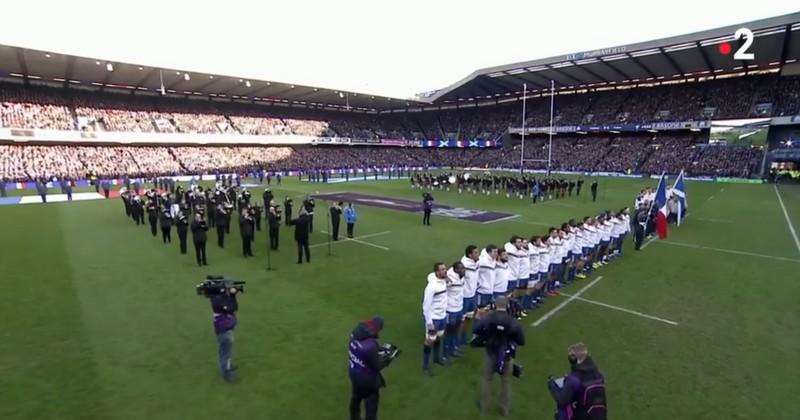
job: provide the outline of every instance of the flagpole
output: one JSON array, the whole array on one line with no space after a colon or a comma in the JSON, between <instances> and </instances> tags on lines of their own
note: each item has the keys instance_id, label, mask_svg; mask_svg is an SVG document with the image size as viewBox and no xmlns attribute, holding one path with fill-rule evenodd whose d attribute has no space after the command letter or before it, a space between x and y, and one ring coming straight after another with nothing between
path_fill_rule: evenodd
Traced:
<instances>
[{"instance_id":1,"label":"flagpole","mask_svg":"<svg viewBox=\"0 0 800 420\"><path fill-rule=\"evenodd\" d=\"M656 197L654 197L654 198L651 202L650 206L648 209L647 217L644 228L646 233L646 230L648 223L649 225L649 220L652 213L652 209L655 204L655 201ZM662 172L659 183L656 190L658 190L662 183L665 179L665 172Z\"/></svg>"},{"instance_id":2,"label":"flagpole","mask_svg":"<svg viewBox=\"0 0 800 420\"><path fill-rule=\"evenodd\" d=\"M547 173L548 177L551 171L552 149L553 125L554 98L554 82L555 81L551 80L551 88L550 115L549 138L548 152Z\"/></svg>"},{"instance_id":3,"label":"flagpole","mask_svg":"<svg viewBox=\"0 0 800 420\"><path fill-rule=\"evenodd\" d=\"M524 172L524 155L525 137L526 103L526 98L527 84L523 82L523 93L522 116L522 120L521 143L520 168L520 175L522 176Z\"/></svg>"}]
</instances>

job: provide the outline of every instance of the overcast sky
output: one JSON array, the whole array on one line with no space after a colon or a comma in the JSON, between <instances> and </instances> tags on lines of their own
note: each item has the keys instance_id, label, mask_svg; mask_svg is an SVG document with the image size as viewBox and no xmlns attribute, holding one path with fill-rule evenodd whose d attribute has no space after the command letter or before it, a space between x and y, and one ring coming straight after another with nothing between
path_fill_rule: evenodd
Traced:
<instances>
[{"instance_id":1,"label":"overcast sky","mask_svg":"<svg viewBox=\"0 0 800 420\"><path fill-rule=\"evenodd\" d=\"M788 0L731 1L681 0L654 3L637 0L570 1L374 0L293 0L280 2L231 0L221 2L205 1L130 0L126 1L3 1L0 43L114 61L308 85L406 98L413 94L445 87L479 68L627 44L724 26L799 11L798 3Z\"/></svg>"}]
</instances>

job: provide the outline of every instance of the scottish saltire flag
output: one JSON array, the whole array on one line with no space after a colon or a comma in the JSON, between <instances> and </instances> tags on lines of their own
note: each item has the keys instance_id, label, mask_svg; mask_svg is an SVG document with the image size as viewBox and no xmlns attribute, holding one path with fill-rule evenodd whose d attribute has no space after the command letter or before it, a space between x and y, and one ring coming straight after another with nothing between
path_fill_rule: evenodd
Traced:
<instances>
[{"instance_id":1,"label":"scottish saltire flag","mask_svg":"<svg viewBox=\"0 0 800 420\"><path fill-rule=\"evenodd\" d=\"M680 227L685 211L688 207L687 195L686 194L684 179L684 172L683 169L680 173L673 186L672 191L678 198L678 213L677 222Z\"/></svg>"},{"instance_id":2,"label":"scottish saltire flag","mask_svg":"<svg viewBox=\"0 0 800 420\"><path fill-rule=\"evenodd\" d=\"M665 239L668 233L667 220L668 213L667 206L666 183L666 178L664 174L662 175L656 191L654 204L658 210L655 221L656 231L660 239Z\"/></svg>"}]
</instances>

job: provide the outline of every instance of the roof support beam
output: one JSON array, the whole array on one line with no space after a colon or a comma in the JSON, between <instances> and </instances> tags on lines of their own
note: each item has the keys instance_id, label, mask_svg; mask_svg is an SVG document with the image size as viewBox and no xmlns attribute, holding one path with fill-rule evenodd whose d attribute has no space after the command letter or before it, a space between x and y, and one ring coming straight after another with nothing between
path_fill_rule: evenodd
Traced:
<instances>
[{"instance_id":1,"label":"roof support beam","mask_svg":"<svg viewBox=\"0 0 800 420\"><path fill-rule=\"evenodd\" d=\"M665 51L663 47L660 47L659 50L664 57L677 72L679 74L683 77L685 77L685 73L684 72L679 66L675 60L666 52Z\"/></svg>"},{"instance_id":2,"label":"roof support beam","mask_svg":"<svg viewBox=\"0 0 800 420\"><path fill-rule=\"evenodd\" d=\"M632 80L633 78L611 63L614 63L610 61L604 61L600 58L600 62L614 73L623 78L623 80Z\"/></svg>"},{"instance_id":3,"label":"roof support beam","mask_svg":"<svg viewBox=\"0 0 800 420\"><path fill-rule=\"evenodd\" d=\"M792 36L791 25L787 24L785 27L785 31L784 40L782 47L781 57L780 62L780 68L783 68L787 59L788 54L790 50L791 38Z\"/></svg>"},{"instance_id":4,"label":"roof support beam","mask_svg":"<svg viewBox=\"0 0 800 420\"><path fill-rule=\"evenodd\" d=\"M600 81L606 82L605 78L602 77L596 73L585 67L581 66L580 67L573 61L568 61L578 68L583 71L587 73ZM582 82L582 84L588 84L590 83ZM619 74L621 73L617 72L615 73Z\"/></svg>"},{"instance_id":5,"label":"roof support beam","mask_svg":"<svg viewBox=\"0 0 800 420\"><path fill-rule=\"evenodd\" d=\"M20 48L16 50L16 55L22 74L26 76L23 81L26 86L30 84L28 76L29 74L25 57L24 56L23 50Z\"/></svg>"},{"instance_id":6,"label":"roof support beam","mask_svg":"<svg viewBox=\"0 0 800 420\"><path fill-rule=\"evenodd\" d=\"M638 66L648 74L648 76L654 79L656 78L656 76L645 64L640 61L635 57L633 57L630 53L626 53L627 56Z\"/></svg>"},{"instance_id":7,"label":"roof support beam","mask_svg":"<svg viewBox=\"0 0 800 420\"><path fill-rule=\"evenodd\" d=\"M147 71L146 71L144 76L137 82L135 86L138 87L146 87L142 85L150 78L152 74L156 69L151 69Z\"/></svg>"},{"instance_id":8,"label":"roof support beam","mask_svg":"<svg viewBox=\"0 0 800 420\"><path fill-rule=\"evenodd\" d=\"M73 78L75 60L75 56L67 56L66 61L66 67L63 85L64 88L69 88L69 80Z\"/></svg>"},{"instance_id":9,"label":"roof support beam","mask_svg":"<svg viewBox=\"0 0 800 420\"><path fill-rule=\"evenodd\" d=\"M713 75L713 65L710 60L708 56L702 46L701 46L699 41L696 41L695 44L699 51L702 57L704 62L706 65L706 70L710 72L709 73Z\"/></svg>"},{"instance_id":10,"label":"roof support beam","mask_svg":"<svg viewBox=\"0 0 800 420\"><path fill-rule=\"evenodd\" d=\"M529 84L529 90L531 86L535 86L537 88L542 89L545 87L537 81L526 78L520 77L524 74L514 75L506 73L511 78L518 80L523 84ZM518 87L522 90L522 84Z\"/></svg>"},{"instance_id":11,"label":"roof support beam","mask_svg":"<svg viewBox=\"0 0 800 420\"><path fill-rule=\"evenodd\" d=\"M587 82L581 81L574 78L565 73L559 69L555 68L550 65L546 65L546 67L564 78L568 81L576 82L574 83L568 83L573 85L578 84L578 85L583 84L587 84Z\"/></svg>"}]
</instances>

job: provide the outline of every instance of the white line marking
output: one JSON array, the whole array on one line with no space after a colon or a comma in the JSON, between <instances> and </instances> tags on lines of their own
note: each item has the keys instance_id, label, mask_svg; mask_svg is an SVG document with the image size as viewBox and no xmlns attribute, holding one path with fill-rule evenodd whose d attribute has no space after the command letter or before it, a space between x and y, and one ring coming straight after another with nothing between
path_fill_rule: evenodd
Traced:
<instances>
[{"instance_id":1,"label":"white line marking","mask_svg":"<svg viewBox=\"0 0 800 420\"><path fill-rule=\"evenodd\" d=\"M341 241L331 241L330 243L331 245L344 242L349 241L355 242L374 247L388 251L390 249L379 245L360 240L364 239L387 234L391 233L391 231L386 231L365 235L360 236L356 238L345 238ZM308 248L314 248L327 245L329 242L323 242L312 245ZM320 230L321 233L328 234L328 231Z\"/></svg>"},{"instance_id":2,"label":"white line marking","mask_svg":"<svg viewBox=\"0 0 800 420\"><path fill-rule=\"evenodd\" d=\"M714 197L714 195L710 196L707 198L707 201L709 201L713 199Z\"/></svg>"},{"instance_id":3,"label":"white line marking","mask_svg":"<svg viewBox=\"0 0 800 420\"><path fill-rule=\"evenodd\" d=\"M483 224L488 224L500 222L505 221L514 221L512 220L519 217L519 215L513 215L493 220L489 221L480 223Z\"/></svg>"},{"instance_id":4,"label":"white line marking","mask_svg":"<svg viewBox=\"0 0 800 420\"><path fill-rule=\"evenodd\" d=\"M511 220L509 221L525 224L540 226L549 227L554 225L550 224L539 222L520 220Z\"/></svg>"},{"instance_id":5,"label":"white line marking","mask_svg":"<svg viewBox=\"0 0 800 420\"><path fill-rule=\"evenodd\" d=\"M791 234L794 240L797 249L800 254L800 241L791 220L785 207L778 189L774 183L774 189L780 205L784 215Z\"/></svg>"},{"instance_id":6,"label":"white line marking","mask_svg":"<svg viewBox=\"0 0 800 420\"><path fill-rule=\"evenodd\" d=\"M600 276L581 289L574 295L570 297L559 305L548 312L532 324L533 327L537 327L553 315L573 301L580 297L580 295L593 286L604 277Z\"/></svg>"},{"instance_id":7,"label":"white line marking","mask_svg":"<svg viewBox=\"0 0 800 420\"><path fill-rule=\"evenodd\" d=\"M677 322L657 317L632 310L608 304L601 302L588 299L580 297L575 297L576 300L600 306L619 311L627 313L649 319L666 323L675 326L679 324ZM571 297L571 295L562 293L563 296Z\"/></svg>"},{"instance_id":8,"label":"white line marking","mask_svg":"<svg viewBox=\"0 0 800 420\"><path fill-rule=\"evenodd\" d=\"M705 246L682 243L669 241L660 241L660 243L671 245L680 246L691 248L709 250L733 254L764 258L782 261L795 262L800 263L800 259L796 259L762 254L753 253L749 252L725 249Z\"/></svg>"},{"instance_id":9,"label":"white line marking","mask_svg":"<svg viewBox=\"0 0 800 420\"><path fill-rule=\"evenodd\" d=\"M716 223L735 223L731 220L720 219L708 218L699 218L695 220L702 221L704 221Z\"/></svg>"},{"instance_id":10,"label":"white line marking","mask_svg":"<svg viewBox=\"0 0 800 420\"><path fill-rule=\"evenodd\" d=\"M649 239L642 245L640 249L642 249L646 248L646 247L657 239L657 236L654 236Z\"/></svg>"}]
</instances>

